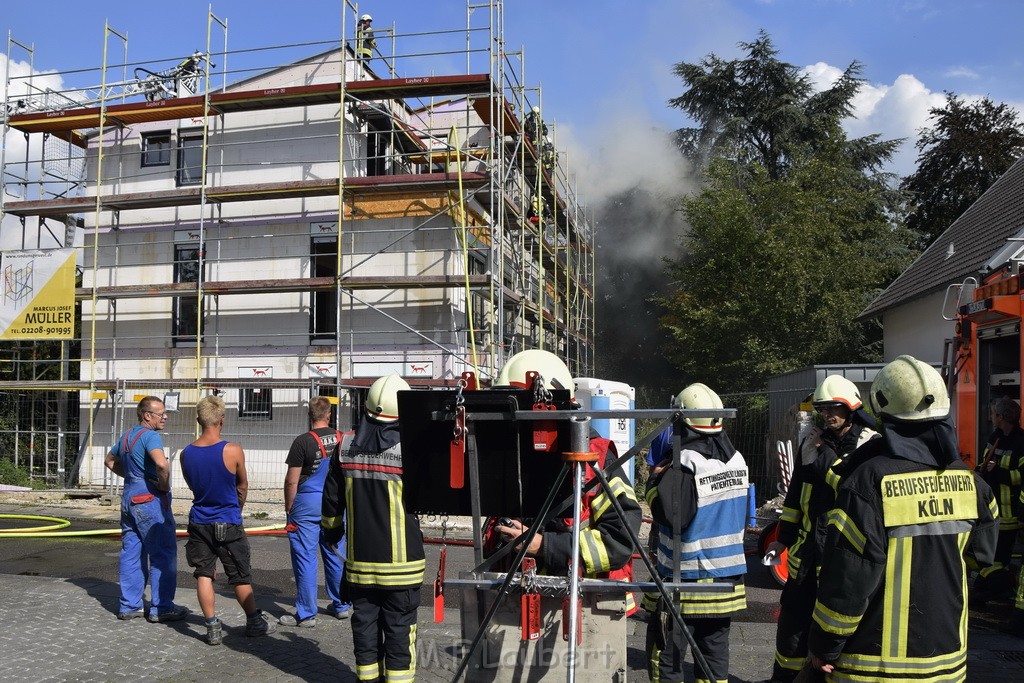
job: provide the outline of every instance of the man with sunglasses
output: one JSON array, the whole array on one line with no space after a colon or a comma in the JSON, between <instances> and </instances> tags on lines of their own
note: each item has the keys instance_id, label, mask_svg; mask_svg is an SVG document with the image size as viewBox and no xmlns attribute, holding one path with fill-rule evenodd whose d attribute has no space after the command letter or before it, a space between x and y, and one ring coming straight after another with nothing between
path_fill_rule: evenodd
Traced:
<instances>
[{"instance_id":1,"label":"man with sunglasses","mask_svg":"<svg viewBox=\"0 0 1024 683\"><path fill-rule=\"evenodd\" d=\"M190 612L189 608L174 604L177 564L176 526L171 509L170 480L170 467L158 432L166 426L167 414L164 403L156 396L145 396L137 406L138 424L124 433L106 456L104 464L113 473L124 478L121 511L122 544L119 563L119 580L121 592L118 619L129 620L144 616L153 623L183 620ZM151 591L151 602L148 614L144 610L143 595L148 578Z\"/></svg>"}]
</instances>

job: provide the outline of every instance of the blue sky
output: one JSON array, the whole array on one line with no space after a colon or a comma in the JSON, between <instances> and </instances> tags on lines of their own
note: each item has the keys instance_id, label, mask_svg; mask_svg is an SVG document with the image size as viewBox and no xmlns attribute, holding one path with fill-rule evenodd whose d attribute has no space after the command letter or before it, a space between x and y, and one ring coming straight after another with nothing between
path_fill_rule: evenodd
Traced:
<instances>
[{"instance_id":1,"label":"blue sky","mask_svg":"<svg viewBox=\"0 0 1024 683\"><path fill-rule=\"evenodd\" d=\"M508 51L524 49L527 86L543 85L544 118L554 123L558 140L588 188L601 195L643 178L672 187L678 180L671 161L657 158L664 148L664 132L686 124L680 112L667 107L666 100L681 93L681 84L670 70L679 61L695 61L711 52L728 59L740 54L737 42L753 40L762 27L772 36L783 60L808 69L817 82L825 84L854 59L863 63L867 85L857 102L858 119L849 123L850 133L910 138L891 169L904 174L913 170L915 131L927 123L927 108L942 104L944 89L970 97L986 95L1024 110L1024 48L1018 36L1024 21L1024 4L1018 0L636 0L632 3L603 0L506 0L505 37ZM205 46L208 1L184 0L168 3L109 0L96 6L62 0L41 3L5 3L0 23L19 42L34 45L36 70L61 71L97 66L101 63L104 20L128 38L128 61L178 57ZM286 3L257 0L213 0L212 13L228 21L229 51L339 38L342 2L313 0ZM359 11L374 14L376 28L395 26L398 34L465 27L466 5L460 0L392 0L360 3ZM262 52L231 57L233 67L266 59ZM27 60L26 52L17 48L11 53L12 68ZM450 57L453 68L465 68L458 55ZM223 39L217 30L212 44L219 50ZM110 50L120 59L120 43L114 41ZM609 163L621 170L609 180ZM483 12L477 9L474 22L481 23ZM426 75L407 70L400 76ZM319 51L311 46L295 54Z\"/></svg>"}]
</instances>

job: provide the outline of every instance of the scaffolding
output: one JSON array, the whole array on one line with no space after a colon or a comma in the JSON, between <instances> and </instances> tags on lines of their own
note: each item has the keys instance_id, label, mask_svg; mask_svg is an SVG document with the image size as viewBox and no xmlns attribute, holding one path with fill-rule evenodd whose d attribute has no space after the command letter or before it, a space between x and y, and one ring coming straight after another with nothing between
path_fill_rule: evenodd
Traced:
<instances>
[{"instance_id":1,"label":"scaffolding","mask_svg":"<svg viewBox=\"0 0 1024 683\"><path fill-rule=\"evenodd\" d=\"M339 39L228 51L228 22L208 11L205 50L153 63L130 63L127 38L108 24L101 68L34 75L35 50L9 38L8 49L26 51L31 67L26 77L7 75L0 217L18 221L23 249L74 246L79 251L81 332L60 358L38 361L72 367L55 382L37 382L40 390L81 392L79 425L96 424L95 410L124 384L180 388L183 408L230 379L269 388L312 379L314 389L340 397L342 407L358 408L360 388L387 371L404 375L413 386L452 386L467 369L487 381L511 354L530 347L550 350L564 358L576 377L594 374L594 228L565 152L556 153L557 127L529 115L542 107L541 88L526 85L524 51L506 51L503 1L466 5L466 26L451 31L399 32L397 25L376 30L372 57L360 59L355 43L356 5L345 1ZM82 445L92 431L65 426L71 452L100 453L110 444ZM237 433L257 434L241 392L228 400L237 410ZM20 131L25 140L25 158L9 159L7 140ZM273 400L300 411L299 397L281 391ZM111 45L121 48L121 61L109 59Z\"/></svg>"}]
</instances>

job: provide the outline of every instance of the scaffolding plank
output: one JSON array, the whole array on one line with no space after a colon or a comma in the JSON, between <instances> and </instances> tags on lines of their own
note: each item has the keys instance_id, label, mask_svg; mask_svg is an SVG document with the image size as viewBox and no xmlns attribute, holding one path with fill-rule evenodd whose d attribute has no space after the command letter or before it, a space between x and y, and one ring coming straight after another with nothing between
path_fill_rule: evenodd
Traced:
<instances>
[{"instance_id":1,"label":"scaffolding plank","mask_svg":"<svg viewBox=\"0 0 1024 683\"><path fill-rule=\"evenodd\" d=\"M337 178L211 187L206 188L207 202L220 203L336 195L339 189ZM356 200L369 196L389 194L396 195L417 189L416 198L422 198L425 192L441 192L457 189L459 179L456 173L429 173L345 178L345 195ZM147 192L107 195L101 198L100 210L124 210L196 205L202 202L202 187L191 186L172 189ZM70 214L86 213L96 208L96 198L91 196L7 202L4 212L20 216L40 216L62 221ZM487 182L486 174L475 172L462 173L463 187L476 188ZM370 217L357 212L353 218Z\"/></svg>"},{"instance_id":2,"label":"scaffolding plank","mask_svg":"<svg viewBox=\"0 0 1024 683\"><path fill-rule=\"evenodd\" d=\"M485 126L492 126L492 101L494 110L503 110L505 114L503 132L507 135L519 135L521 132L521 127L512 107L505 97L501 96L498 98L475 98L472 103L474 109L480 117Z\"/></svg>"},{"instance_id":3,"label":"scaffolding plank","mask_svg":"<svg viewBox=\"0 0 1024 683\"><path fill-rule=\"evenodd\" d=\"M56 132L98 128L102 119L105 125L126 125L136 123L199 117L203 116L205 97L193 96L108 105L105 110L100 107L54 110L11 115L8 122L11 127L24 132ZM488 92L491 78L486 73L461 75L351 81L345 84L346 93L363 100L394 99L435 96L464 95ZM340 82L209 94L210 113L242 111L337 102L340 98Z\"/></svg>"},{"instance_id":4,"label":"scaffolding plank","mask_svg":"<svg viewBox=\"0 0 1024 683\"><path fill-rule=\"evenodd\" d=\"M210 281L203 284L203 292L207 295L262 294L332 290L336 285L335 278L330 277L221 281ZM445 275L393 276L350 276L341 278L341 288L349 290L438 289L461 288L466 287L466 275ZM128 299L135 298L196 296L198 286L194 283L141 284L97 287L95 296L100 299ZM469 286L473 289L488 288L492 279L487 274L473 274L468 276ZM90 300L94 294L91 287L76 288L76 300Z\"/></svg>"}]
</instances>

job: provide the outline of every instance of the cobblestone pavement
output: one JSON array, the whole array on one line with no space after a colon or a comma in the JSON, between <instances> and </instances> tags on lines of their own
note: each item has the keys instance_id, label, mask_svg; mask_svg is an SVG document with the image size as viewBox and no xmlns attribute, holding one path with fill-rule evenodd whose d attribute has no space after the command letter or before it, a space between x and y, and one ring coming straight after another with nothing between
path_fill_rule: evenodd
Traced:
<instances>
[{"instance_id":1,"label":"cobblestone pavement","mask_svg":"<svg viewBox=\"0 0 1024 683\"><path fill-rule=\"evenodd\" d=\"M183 622L153 625L140 619L124 622L115 619L119 589L114 582L96 579L69 579L5 574L0 566L0 612L5 618L0 634L4 681L106 681L130 678L145 680L208 681L252 679L262 681L355 681L349 621L337 621L322 613L315 629L282 628L266 638L245 638L244 616L230 594L219 591L216 606L226 628L222 647L210 647L202 640L205 632L193 590L178 589L176 602L192 608L195 613ZM991 618L976 618L972 611L968 680L984 683L1024 680L1024 640L1000 632L1001 615L996 611ZM445 623L434 624L431 610L423 607L418 618L418 682L450 681L457 664L460 631L458 610L447 609ZM770 676L774 648L775 624L743 622L741 618L734 621L731 638L731 681L760 681ZM630 620L628 642L629 681L646 681L643 665L644 622ZM23 513L94 519L109 519L110 509L91 513L48 507L20 508ZM259 606L276 615L291 610L286 600L261 598ZM9 506L0 506L0 512L17 512Z\"/></svg>"}]
</instances>

